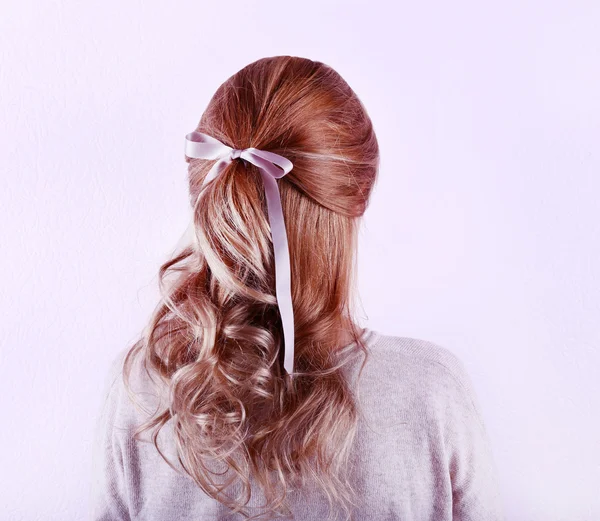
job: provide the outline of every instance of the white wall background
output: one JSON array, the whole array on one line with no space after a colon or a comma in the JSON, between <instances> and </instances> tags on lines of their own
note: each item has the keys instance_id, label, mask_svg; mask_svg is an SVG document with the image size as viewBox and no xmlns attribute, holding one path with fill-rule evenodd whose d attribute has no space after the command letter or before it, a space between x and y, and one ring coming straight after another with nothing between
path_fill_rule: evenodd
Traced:
<instances>
[{"instance_id":1,"label":"white wall background","mask_svg":"<svg viewBox=\"0 0 600 521\"><path fill-rule=\"evenodd\" d=\"M156 274L185 231L189 217L183 144L217 86L246 63L267 55L292 54L324 61L342 73L368 107L381 143L382 169L360 236L360 287L364 324L390 334L427 338L450 348L464 360L478 392L496 455L509 520L571 521L600 519L600 324L600 156L600 5L594 1L420 2L226 2L87 2L8 0L0 18L0 147L1 151L0 230L2 285L0 307L0 405L1 409L0 520L77 520L86 518L92 427L101 399L99 392L109 360L140 333L157 299Z\"/></svg>"}]
</instances>

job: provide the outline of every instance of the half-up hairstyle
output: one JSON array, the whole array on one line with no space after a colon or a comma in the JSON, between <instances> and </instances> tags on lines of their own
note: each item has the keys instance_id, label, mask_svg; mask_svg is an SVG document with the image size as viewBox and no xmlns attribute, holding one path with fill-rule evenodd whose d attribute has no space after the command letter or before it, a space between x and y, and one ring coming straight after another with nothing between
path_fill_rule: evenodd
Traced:
<instances>
[{"instance_id":1,"label":"half-up hairstyle","mask_svg":"<svg viewBox=\"0 0 600 521\"><path fill-rule=\"evenodd\" d=\"M311 482L324 492L331 508L337 502L349 516L354 492L347 476L348 459L355 435L359 411L356 394L344 375L344 367L358 354L368 354L354 317L357 232L376 179L380 154L372 123L358 97L337 72L323 63L289 55L263 58L242 68L216 90L196 129L236 149L254 147L281 155L293 162L293 170L278 181L290 251L295 333L295 379L286 379L280 351L284 336L275 297L273 250L261 177L255 165L233 160L219 176L199 190L214 161L188 158L190 202L193 208L194 239L158 270L161 299L141 337L129 350L124 362L124 382L131 396L130 375L134 357L138 357L165 399L165 405L135 431L134 439L149 429L158 452L157 433L168 421L172 426L178 459L185 471L206 494L249 519L269 519L289 513L286 492ZM265 511L252 517L246 508L254 485L265 494ZM231 499L224 491L235 482L244 493ZM225 474L211 472L210 461L228 469Z\"/></svg>"}]
</instances>

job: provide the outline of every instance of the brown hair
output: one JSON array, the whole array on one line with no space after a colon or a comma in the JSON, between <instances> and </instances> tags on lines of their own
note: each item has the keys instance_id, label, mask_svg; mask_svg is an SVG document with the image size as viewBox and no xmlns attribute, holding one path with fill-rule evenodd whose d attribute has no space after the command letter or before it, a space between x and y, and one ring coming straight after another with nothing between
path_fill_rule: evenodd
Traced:
<instances>
[{"instance_id":1,"label":"brown hair","mask_svg":"<svg viewBox=\"0 0 600 521\"><path fill-rule=\"evenodd\" d=\"M341 370L358 351L367 354L353 316L357 231L375 182L379 163L379 149L371 121L356 94L335 70L321 62L293 56L277 56L260 59L242 68L217 89L196 128L237 149L255 147L285 156L294 164L292 171L278 181L289 242L295 329L295 381L285 378L280 351L283 334L275 298L273 252L261 177L255 165L234 161L200 194L201 183L214 161L188 158L190 199L193 207L194 241L159 268L161 299L143 335L125 357L124 380L128 387L133 356L141 356L147 373L158 375L168 395L168 405L139 427L134 436L152 428L155 447L159 430L172 419L179 461L192 479L210 496L246 516L252 477L265 494L266 512L253 518L286 513L286 490L311 478L325 493L331 507L337 501L349 514L353 491L345 471L359 416L358 401ZM224 462L233 476L224 483L215 483L208 461ZM244 499L231 499L222 491L234 481L243 485ZM340 349L349 334L353 340L351 351Z\"/></svg>"}]
</instances>

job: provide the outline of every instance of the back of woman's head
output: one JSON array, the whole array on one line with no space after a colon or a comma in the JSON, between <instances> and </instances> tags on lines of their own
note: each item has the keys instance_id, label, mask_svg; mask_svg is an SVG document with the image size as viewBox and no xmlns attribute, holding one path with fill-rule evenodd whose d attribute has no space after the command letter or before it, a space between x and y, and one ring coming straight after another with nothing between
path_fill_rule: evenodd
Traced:
<instances>
[{"instance_id":1,"label":"back of woman's head","mask_svg":"<svg viewBox=\"0 0 600 521\"><path fill-rule=\"evenodd\" d=\"M218 88L196 128L235 149L254 147L281 155L293 162L293 170L278 181L289 245L295 332L295 379L285 379L280 350L284 337L276 301L273 250L261 176L255 165L233 160L220 175L201 189L203 181L215 161L187 158L195 240L160 268L161 300L143 336L130 350L125 363L126 376L136 355L140 355L149 374L158 376L169 404L139 428L136 435L153 427L155 445L158 432L170 419L182 467L208 495L232 508L242 508L249 498L251 485L261 487L266 499L265 514L285 513L285 491L311 481L321 488L332 504L337 501L348 513L353 489L345 473L360 411L353 390L345 377L344 368L357 353L366 353L353 317L357 231L375 182L379 160L378 147L372 124L360 100L338 73L325 64L300 57L280 56L261 59L244 67ZM235 500L224 489L235 481L245 492ZM217 476L210 471L210 461L225 464L229 472Z\"/></svg>"}]
</instances>

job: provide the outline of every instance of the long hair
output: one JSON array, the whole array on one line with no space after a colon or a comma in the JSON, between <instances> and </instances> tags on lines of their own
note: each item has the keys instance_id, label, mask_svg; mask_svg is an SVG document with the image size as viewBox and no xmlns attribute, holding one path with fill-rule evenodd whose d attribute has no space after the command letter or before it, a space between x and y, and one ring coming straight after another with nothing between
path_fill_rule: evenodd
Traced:
<instances>
[{"instance_id":1,"label":"long hair","mask_svg":"<svg viewBox=\"0 0 600 521\"><path fill-rule=\"evenodd\" d=\"M349 515L354 491L347 475L349 455L355 436L359 411L358 401L342 370L360 352L367 355L354 315L357 232L375 182L379 164L378 144L370 118L356 94L335 70L321 62L293 56L277 56L260 59L242 68L217 89L196 128L235 148L255 147L282 155L294 163L293 170L278 181L289 244L295 331L295 375L293 381L286 378L280 354L283 332L275 297L273 250L261 176L256 166L235 160L201 192L202 181L215 161L185 158L188 164L190 201L193 208L193 240L159 268L161 299L141 337L128 351L124 361L124 381L131 397L130 374L134 356L139 358L168 401L134 432L136 440L145 430L153 430L154 445L165 460L157 442L158 431L168 422L172 422L178 459L185 471L206 494L246 517L252 482L265 493L266 511L249 519L289 514L285 493L312 480L325 494L331 507L337 502ZM243 493L232 499L224 491L233 483L241 484ZM212 472L210 461L226 466L226 474ZM229 474L224 483L214 479ZM350 335L353 344L341 342Z\"/></svg>"}]
</instances>

